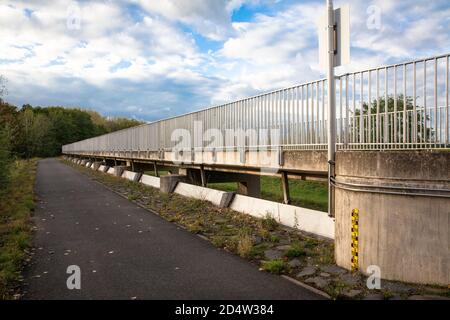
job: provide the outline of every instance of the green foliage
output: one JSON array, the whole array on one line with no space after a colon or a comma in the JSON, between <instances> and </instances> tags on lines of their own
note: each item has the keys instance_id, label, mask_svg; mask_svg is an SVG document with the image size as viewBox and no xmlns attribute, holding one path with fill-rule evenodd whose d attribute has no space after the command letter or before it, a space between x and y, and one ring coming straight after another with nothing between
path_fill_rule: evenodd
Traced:
<instances>
[{"instance_id":1,"label":"green foliage","mask_svg":"<svg viewBox=\"0 0 450 320\"><path fill-rule=\"evenodd\" d=\"M425 115L423 107L418 105L414 106L414 101L413 97L399 94L396 98L392 95L387 96L387 104L385 96L377 100L371 100L369 109L369 103L364 102L362 108L362 116L368 116L369 110L372 116L371 121L371 129L369 133L368 122L364 126L364 136L369 138L375 142L378 134L381 142L386 138L389 142L396 142L403 141L404 138L417 141L428 142L433 141L435 133L433 129L425 126L426 122L430 119L429 115ZM349 126L359 134L361 124L359 119L361 115L361 109L356 109L355 114L356 120ZM380 114L378 120L382 126L377 131L375 114ZM388 113L387 124L387 131L384 133L385 117L384 113ZM408 114L416 108L416 118L413 122L413 116ZM393 132L395 127L398 136L391 138L391 132ZM416 128L413 127L415 122ZM404 129L404 121L406 125ZM405 138L403 135L406 133Z\"/></svg>"},{"instance_id":2,"label":"green foliage","mask_svg":"<svg viewBox=\"0 0 450 320\"><path fill-rule=\"evenodd\" d=\"M280 274L287 270L288 268L288 266L285 261L281 260L282 259L278 259L276 260L262 261L261 267L266 271L276 274Z\"/></svg>"},{"instance_id":3,"label":"green foliage","mask_svg":"<svg viewBox=\"0 0 450 320\"><path fill-rule=\"evenodd\" d=\"M10 150L9 135L5 128L0 128L0 196L5 190L9 180L9 170L11 162Z\"/></svg>"},{"instance_id":4,"label":"green foliage","mask_svg":"<svg viewBox=\"0 0 450 320\"><path fill-rule=\"evenodd\" d=\"M37 157L48 157L60 155L62 145L85 139L114 131L141 124L139 121L122 118L105 118L93 111L78 109L78 108L50 107L42 108L29 105L25 105L20 109L3 101L0 98L0 128L8 128L10 151L15 155L26 158Z\"/></svg>"},{"instance_id":5,"label":"green foliage","mask_svg":"<svg viewBox=\"0 0 450 320\"><path fill-rule=\"evenodd\" d=\"M26 255L26 251L31 244L31 236L30 217L35 205L33 190L37 161L35 160L18 160L10 164L10 180L6 188L7 192L0 194L0 300L13 298L14 289L18 284L21 278L21 271Z\"/></svg>"},{"instance_id":6,"label":"green foliage","mask_svg":"<svg viewBox=\"0 0 450 320\"><path fill-rule=\"evenodd\" d=\"M300 245L300 243L293 243L289 249L283 255L290 259L307 255L307 251L306 251L304 246Z\"/></svg>"},{"instance_id":7,"label":"green foliage","mask_svg":"<svg viewBox=\"0 0 450 320\"><path fill-rule=\"evenodd\" d=\"M274 231L278 227L278 223L273 216L269 213L267 213L265 217L262 219L261 220L261 227L266 230L269 231Z\"/></svg>"}]
</instances>

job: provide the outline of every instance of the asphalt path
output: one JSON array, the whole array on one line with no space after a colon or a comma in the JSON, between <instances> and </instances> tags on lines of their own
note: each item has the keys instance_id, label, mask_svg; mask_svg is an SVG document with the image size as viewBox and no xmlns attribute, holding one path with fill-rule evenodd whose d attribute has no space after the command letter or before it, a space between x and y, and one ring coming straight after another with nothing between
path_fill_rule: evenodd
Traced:
<instances>
[{"instance_id":1,"label":"asphalt path","mask_svg":"<svg viewBox=\"0 0 450 320\"><path fill-rule=\"evenodd\" d=\"M24 299L31 299L310 299L321 299L322 297L279 276L259 271L257 267L235 255L215 248L212 244L118 195L74 169L53 158L39 161L35 188L38 199L33 221L37 229L34 235L35 254L25 272ZM67 280L72 274L67 273L68 266L79 266L81 289L68 289Z\"/></svg>"}]
</instances>

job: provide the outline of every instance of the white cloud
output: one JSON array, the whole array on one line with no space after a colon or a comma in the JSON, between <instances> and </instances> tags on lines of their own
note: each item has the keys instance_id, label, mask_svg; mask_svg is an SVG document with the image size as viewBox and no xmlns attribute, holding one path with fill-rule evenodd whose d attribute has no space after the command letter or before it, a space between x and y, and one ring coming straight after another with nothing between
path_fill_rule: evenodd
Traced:
<instances>
[{"instance_id":1,"label":"white cloud","mask_svg":"<svg viewBox=\"0 0 450 320\"><path fill-rule=\"evenodd\" d=\"M80 30L67 28L67 10L73 1L0 1L0 72L8 78L11 101L45 104L84 105L111 114L127 112L135 116L153 118L171 115L257 93L317 79L321 76L318 68L316 20L323 7L323 1L290 2L285 0L274 6L275 0L171 0L149 1L131 0L143 9L136 18L129 10L130 1L79 1L81 23ZM339 69L337 73L448 52L450 48L449 17L450 7L446 1L413 1L375 0L369 3L356 0L347 0L342 3L350 2L352 19L352 64ZM231 22L232 12L244 6L265 5L270 13L257 13L247 22ZM366 25L368 4L378 6L381 11L381 29L369 30ZM215 41L221 47L202 51L196 42L195 32Z\"/></svg>"},{"instance_id":2,"label":"white cloud","mask_svg":"<svg viewBox=\"0 0 450 320\"><path fill-rule=\"evenodd\" d=\"M226 9L228 1L224 0L205 1L203 0L176 0L148 1L143 0L138 2L143 8L149 12L158 14L172 21L178 21L191 26L199 33L209 38L216 40L222 40L229 32L231 24L229 13Z\"/></svg>"}]
</instances>

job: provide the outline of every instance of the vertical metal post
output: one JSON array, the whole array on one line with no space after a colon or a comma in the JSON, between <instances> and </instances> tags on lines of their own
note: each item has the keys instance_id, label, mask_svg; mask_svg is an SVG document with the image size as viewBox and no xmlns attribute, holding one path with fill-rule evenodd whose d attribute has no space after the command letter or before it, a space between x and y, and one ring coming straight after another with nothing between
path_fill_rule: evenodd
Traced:
<instances>
[{"instance_id":1,"label":"vertical metal post","mask_svg":"<svg viewBox=\"0 0 450 320\"><path fill-rule=\"evenodd\" d=\"M327 91L328 95L328 158L328 182L329 186L328 195L328 212L329 216L334 216L334 191L331 180L335 175L335 144L336 140L335 115L335 90L334 67L334 33L335 29L334 22L334 17L333 0L327 0L328 28L327 39L328 47L327 45L328 53L328 66L327 75L328 87Z\"/></svg>"},{"instance_id":2,"label":"vertical metal post","mask_svg":"<svg viewBox=\"0 0 450 320\"><path fill-rule=\"evenodd\" d=\"M281 173L282 184L283 196L283 203L286 204L290 204L291 201L290 196L289 187L288 176L287 172L283 171Z\"/></svg>"}]
</instances>

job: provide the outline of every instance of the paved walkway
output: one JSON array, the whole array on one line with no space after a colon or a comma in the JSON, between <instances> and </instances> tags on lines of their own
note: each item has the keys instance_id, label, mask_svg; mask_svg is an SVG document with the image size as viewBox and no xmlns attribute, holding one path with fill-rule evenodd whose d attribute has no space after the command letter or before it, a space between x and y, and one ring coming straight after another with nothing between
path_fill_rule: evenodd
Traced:
<instances>
[{"instance_id":1,"label":"paved walkway","mask_svg":"<svg viewBox=\"0 0 450 320\"><path fill-rule=\"evenodd\" d=\"M320 299L321 297L278 276L258 271L257 267L238 257L216 248L209 243L110 191L72 168L53 159L39 161L36 186L38 205L33 219L37 227L34 242L36 249L32 264L26 271L25 299ZM78 265L81 270L81 290L67 290L66 281L69 276L66 271L70 265Z\"/></svg>"}]
</instances>

